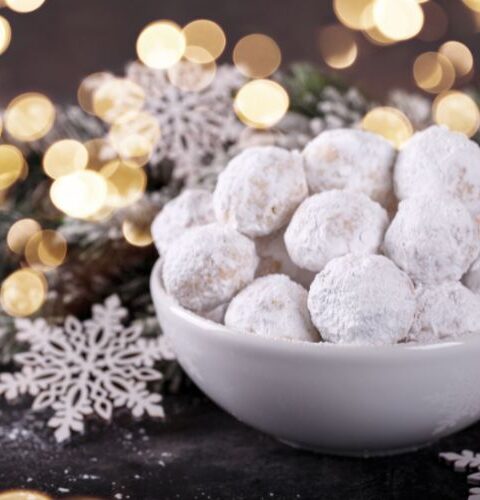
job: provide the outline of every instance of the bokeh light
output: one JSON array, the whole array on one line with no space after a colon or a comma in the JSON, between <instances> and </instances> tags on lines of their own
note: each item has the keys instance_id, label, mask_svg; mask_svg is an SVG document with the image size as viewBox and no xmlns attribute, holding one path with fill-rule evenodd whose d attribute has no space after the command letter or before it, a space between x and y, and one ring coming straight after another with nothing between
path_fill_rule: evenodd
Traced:
<instances>
[{"instance_id":1,"label":"bokeh light","mask_svg":"<svg viewBox=\"0 0 480 500\"><path fill-rule=\"evenodd\" d=\"M69 139L65 139L53 143L46 151L43 158L43 167L46 174L51 178L56 179L64 175L69 174L78 170L82 170L86 168L88 163L88 152L86 147L81 143L75 140Z\"/></svg>"},{"instance_id":2,"label":"bokeh light","mask_svg":"<svg viewBox=\"0 0 480 500\"><path fill-rule=\"evenodd\" d=\"M238 41L234 48L233 55L233 60L236 67L241 73L250 78L265 78L271 75L277 70L281 63L281 53L280 49L274 40L269 36L262 34L252 34L244 37Z\"/></svg>"},{"instance_id":3,"label":"bokeh light","mask_svg":"<svg viewBox=\"0 0 480 500\"><path fill-rule=\"evenodd\" d=\"M35 234L41 230L41 226L33 219L29 218L25 218L14 223L10 228L7 234L7 245L11 251L18 255L23 255L25 247L29 239Z\"/></svg>"},{"instance_id":4,"label":"bokeh light","mask_svg":"<svg viewBox=\"0 0 480 500\"><path fill-rule=\"evenodd\" d=\"M145 27L138 37L136 47L138 58L147 66L158 69L165 69L177 63L183 57L186 47L186 41L185 36L180 27L176 24L170 21L158 21L150 24Z\"/></svg>"},{"instance_id":5,"label":"bokeh light","mask_svg":"<svg viewBox=\"0 0 480 500\"><path fill-rule=\"evenodd\" d=\"M130 111L138 111L143 107L145 99L145 94L142 88L135 83L125 78L112 78L105 81L97 88L93 95L93 107L95 114L108 123L113 123L118 120L121 116Z\"/></svg>"},{"instance_id":6,"label":"bokeh light","mask_svg":"<svg viewBox=\"0 0 480 500\"><path fill-rule=\"evenodd\" d=\"M29 13L37 9L43 5L46 0L5 0L5 4L12 10L19 13Z\"/></svg>"},{"instance_id":7,"label":"bokeh light","mask_svg":"<svg viewBox=\"0 0 480 500\"><path fill-rule=\"evenodd\" d=\"M439 52L449 59L455 69L456 77L460 79L468 75L472 71L474 62L472 53L468 47L462 43L457 41L448 41L440 46Z\"/></svg>"},{"instance_id":8,"label":"bokeh light","mask_svg":"<svg viewBox=\"0 0 480 500\"><path fill-rule=\"evenodd\" d=\"M4 121L6 129L11 136L20 141L30 142L40 139L48 133L54 124L55 118L55 108L49 99L44 95L37 93L27 93L18 96L10 102L5 112Z\"/></svg>"},{"instance_id":9,"label":"bokeh light","mask_svg":"<svg viewBox=\"0 0 480 500\"><path fill-rule=\"evenodd\" d=\"M90 114L95 114L94 105L94 94L99 87L108 80L114 79L114 77L111 73L105 72L97 72L85 77L80 84L77 91L77 99L80 106L84 111Z\"/></svg>"},{"instance_id":10,"label":"bokeh light","mask_svg":"<svg viewBox=\"0 0 480 500\"><path fill-rule=\"evenodd\" d=\"M201 64L211 63L219 57L225 49L226 43L226 37L221 27L216 23L210 20L200 19L189 23L182 29L186 44L186 48L184 54L186 59L194 63ZM196 48L204 49L199 51Z\"/></svg>"},{"instance_id":11,"label":"bokeh light","mask_svg":"<svg viewBox=\"0 0 480 500\"><path fill-rule=\"evenodd\" d=\"M24 251L26 260L31 268L46 270L58 267L64 262L67 252L67 243L64 237L58 231L50 230L44 230L35 233L28 241Z\"/></svg>"},{"instance_id":12,"label":"bokeh light","mask_svg":"<svg viewBox=\"0 0 480 500\"><path fill-rule=\"evenodd\" d=\"M125 207L139 200L143 195L146 188L147 178L144 170L140 168L136 165L128 162L120 161L115 161L108 164L101 169L100 173L106 180L109 186L107 203L110 207L119 208Z\"/></svg>"},{"instance_id":13,"label":"bokeh light","mask_svg":"<svg viewBox=\"0 0 480 500\"><path fill-rule=\"evenodd\" d=\"M25 166L25 160L20 150L14 146L5 144L0 145L0 189L6 189L15 183L23 175Z\"/></svg>"},{"instance_id":14,"label":"bokeh light","mask_svg":"<svg viewBox=\"0 0 480 500\"><path fill-rule=\"evenodd\" d=\"M377 107L368 112L362 120L362 129L378 134L388 140L394 147L399 148L413 135L413 127L408 118L398 109L390 107Z\"/></svg>"},{"instance_id":15,"label":"bokeh light","mask_svg":"<svg viewBox=\"0 0 480 500\"><path fill-rule=\"evenodd\" d=\"M61 177L55 180L50 189L50 196L53 203L59 210L72 217L76 218L85 219L99 211L105 203L107 198L107 184L103 176L94 171L88 170L81 170Z\"/></svg>"},{"instance_id":16,"label":"bokeh light","mask_svg":"<svg viewBox=\"0 0 480 500\"><path fill-rule=\"evenodd\" d=\"M2 54L6 51L10 44L11 40L11 27L7 19L0 15L0 54Z\"/></svg>"},{"instance_id":17,"label":"bokeh light","mask_svg":"<svg viewBox=\"0 0 480 500\"><path fill-rule=\"evenodd\" d=\"M366 30L373 27L373 20L372 11L374 0L334 0L333 7L336 15L340 22L351 29L362 30Z\"/></svg>"},{"instance_id":18,"label":"bokeh light","mask_svg":"<svg viewBox=\"0 0 480 500\"><path fill-rule=\"evenodd\" d=\"M424 20L424 15L422 9L416 0L376 0L373 6L373 19L377 28L388 38L398 41L410 39L417 35L421 31Z\"/></svg>"},{"instance_id":19,"label":"bokeh light","mask_svg":"<svg viewBox=\"0 0 480 500\"><path fill-rule=\"evenodd\" d=\"M252 127L261 129L268 128L276 124L284 116L288 109L289 105L289 96L283 87L279 84L270 80L260 79L246 83L238 92L234 101L234 108L237 115L244 123Z\"/></svg>"},{"instance_id":20,"label":"bokeh light","mask_svg":"<svg viewBox=\"0 0 480 500\"><path fill-rule=\"evenodd\" d=\"M3 282L0 291L0 301L3 308L9 315L16 317L23 317L28 316L38 311L44 303L47 290L47 284L45 279L41 273L32 269L25 268L14 272L7 277ZM0 500L4 500L4 498L23 498L19 496L5 497L0 496ZM25 495L25 499L30 498Z\"/></svg>"},{"instance_id":21,"label":"bokeh light","mask_svg":"<svg viewBox=\"0 0 480 500\"><path fill-rule=\"evenodd\" d=\"M153 241L150 228L149 226L140 226L129 220L125 220L122 224L122 232L125 238L131 245L139 247L144 247L150 245Z\"/></svg>"},{"instance_id":22,"label":"bokeh light","mask_svg":"<svg viewBox=\"0 0 480 500\"><path fill-rule=\"evenodd\" d=\"M355 61L358 54L358 48L353 33L341 25L332 25L324 28L320 31L319 38L319 48L322 56L328 66L337 69L342 69L351 66Z\"/></svg>"},{"instance_id":23,"label":"bokeh light","mask_svg":"<svg viewBox=\"0 0 480 500\"><path fill-rule=\"evenodd\" d=\"M167 73L170 83L181 90L188 92L197 92L209 86L214 80L216 73L216 63L213 61L208 63L200 64L187 60L182 60L173 66L167 69ZM200 47L192 47L191 51L199 53L206 51Z\"/></svg>"},{"instance_id":24,"label":"bokeh light","mask_svg":"<svg viewBox=\"0 0 480 500\"><path fill-rule=\"evenodd\" d=\"M417 57L413 66L413 74L415 82L419 88L431 93L438 93L450 89L454 83L455 79L455 70L449 59L442 54L434 52L425 52Z\"/></svg>"},{"instance_id":25,"label":"bokeh light","mask_svg":"<svg viewBox=\"0 0 480 500\"><path fill-rule=\"evenodd\" d=\"M463 133L469 137L473 136L479 128L480 124L480 115L478 107L474 100L468 95L459 91L448 91L437 96L433 104L433 117L436 123L441 125L445 125L451 130Z\"/></svg>"},{"instance_id":26,"label":"bokeh light","mask_svg":"<svg viewBox=\"0 0 480 500\"><path fill-rule=\"evenodd\" d=\"M109 140L105 138L97 138L86 141L84 145L88 153L88 168L98 171L106 164L114 160L118 159L118 153L117 153Z\"/></svg>"},{"instance_id":27,"label":"bokeh light","mask_svg":"<svg viewBox=\"0 0 480 500\"><path fill-rule=\"evenodd\" d=\"M467 7L476 12L480 12L480 0L463 0L463 2Z\"/></svg>"}]
</instances>

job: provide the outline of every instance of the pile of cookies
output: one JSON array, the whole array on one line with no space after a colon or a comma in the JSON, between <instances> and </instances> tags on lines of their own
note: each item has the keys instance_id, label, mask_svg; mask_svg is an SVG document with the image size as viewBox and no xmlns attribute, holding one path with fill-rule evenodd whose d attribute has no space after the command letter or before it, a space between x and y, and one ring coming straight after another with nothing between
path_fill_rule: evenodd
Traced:
<instances>
[{"instance_id":1,"label":"pile of cookies","mask_svg":"<svg viewBox=\"0 0 480 500\"><path fill-rule=\"evenodd\" d=\"M276 338L360 345L389 345L407 341L432 342L480 331L480 147L465 136L442 127L434 126L414 135L398 154L387 140L368 132L351 129L325 131L307 145L302 153L271 146L247 149L231 160L219 177L214 194L201 190L187 190L166 205L153 222L152 233L163 262L162 277L164 288L180 305L212 320L220 322L235 330Z\"/></svg>"}]
</instances>

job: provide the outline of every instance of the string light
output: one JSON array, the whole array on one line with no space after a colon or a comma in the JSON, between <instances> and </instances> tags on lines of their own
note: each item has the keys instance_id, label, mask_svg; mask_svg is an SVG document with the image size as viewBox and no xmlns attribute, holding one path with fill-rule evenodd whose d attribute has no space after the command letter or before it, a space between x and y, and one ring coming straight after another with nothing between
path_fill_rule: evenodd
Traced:
<instances>
[{"instance_id":1,"label":"string light","mask_svg":"<svg viewBox=\"0 0 480 500\"><path fill-rule=\"evenodd\" d=\"M468 75L472 71L474 63L472 53L466 45L457 41L447 41L440 47L439 52L449 59L455 69L456 77L460 79Z\"/></svg>"},{"instance_id":2,"label":"string light","mask_svg":"<svg viewBox=\"0 0 480 500\"><path fill-rule=\"evenodd\" d=\"M86 168L88 163L88 152L85 146L76 140L69 139L65 139L53 143L47 150L43 158L43 167L46 174L51 178L56 179L64 175L69 174L78 170L82 170Z\"/></svg>"},{"instance_id":3,"label":"string light","mask_svg":"<svg viewBox=\"0 0 480 500\"><path fill-rule=\"evenodd\" d=\"M234 101L234 108L237 115L245 124L255 128L268 128L276 124L284 116L288 109L289 105L289 98L287 93L281 85L270 80L260 79L246 83L238 92Z\"/></svg>"},{"instance_id":4,"label":"string light","mask_svg":"<svg viewBox=\"0 0 480 500\"><path fill-rule=\"evenodd\" d=\"M358 53L358 48L353 33L339 24L326 27L320 31L319 40L319 46L321 54L327 65L336 69L343 69L352 65L356 60Z\"/></svg>"},{"instance_id":5,"label":"string light","mask_svg":"<svg viewBox=\"0 0 480 500\"><path fill-rule=\"evenodd\" d=\"M424 15L422 9L416 0L376 0L373 6L373 19L377 28L388 38L397 41L406 40L412 38L418 34L422 28L424 20Z\"/></svg>"},{"instance_id":6,"label":"string light","mask_svg":"<svg viewBox=\"0 0 480 500\"><path fill-rule=\"evenodd\" d=\"M49 99L44 95L37 93L26 93L17 97L10 102L5 112L5 127L9 134L19 141L31 142L39 139L46 135L50 130L55 120L55 108Z\"/></svg>"},{"instance_id":7,"label":"string light","mask_svg":"<svg viewBox=\"0 0 480 500\"><path fill-rule=\"evenodd\" d=\"M45 301L47 286L45 278L38 272L32 269L26 268L14 272L7 277L3 282L0 291L0 302L3 308L9 315L17 317L23 317L28 316L38 311ZM4 497L0 496L0 500L10 497ZM9 498L17 498L13 496Z\"/></svg>"},{"instance_id":8,"label":"string light","mask_svg":"<svg viewBox=\"0 0 480 500\"><path fill-rule=\"evenodd\" d=\"M401 148L404 143L413 135L413 128L408 118L402 112L395 108L389 107L377 107L368 112L362 120L362 127L363 129L380 135L389 141L397 148Z\"/></svg>"},{"instance_id":9,"label":"string light","mask_svg":"<svg viewBox=\"0 0 480 500\"><path fill-rule=\"evenodd\" d=\"M274 40L269 36L262 34L252 34L244 37L235 45L233 53L233 60L236 67L241 73L250 78L266 78L275 72L281 64L281 53L280 49Z\"/></svg>"},{"instance_id":10,"label":"string light","mask_svg":"<svg viewBox=\"0 0 480 500\"><path fill-rule=\"evenodd\" d=\"M340 22L349 28L357 30L366 30L372 28L374 24L373 22L372 11L374 0L334 0L333 7L335 13Z\"/></svg>"},{"instance_id":11,"label":"string light","mask_svg":"<svg viewBox=\"0 0 480 500\"><path fill-rule=\"evenodd\" d=\"M14 223L10 228L7 234L7 245L11 251L19 255L23 254L26 245L29 239L35 234L41 230L40 225L35 220L28 218L22 219Z\"/></svg>"},{"instance_id":12,"label":"string light","mask_svg":"<svg viewBox=\"0 0 480 500\"><path fill-rule=\"evenodd\" d=\"M200 19L189 23L183 29L183 34L185 39L186 47L184 55L186 59L194 63L201 64L206 64L215 61L224 51L226 44L226 37L221 27L216 23L210 20ZM199 51L196 48L204 49Z\"/></svg>"},{"instance_id":13,"label":"string light","mask_svg":"<svg viewBox=\"0 0 480 500\"><path fill-rule=\"evenodd\" d=\"M0 146L0 189L6 189L12 185L21 177L24 172L25 160L20 150L14 146L4 144Z\"/></svg>"},{"instance_id":14,"label":"string light","mask_svg":"<svg viewBox=\"0 0 480 500\"><path fill-rule=\"evenodd\" d=\"M147 66L158 69L165 69L177 63L183 57L186 47L186 40L184 34L178 25L170 21L157 21L146 26L140 34L137 40L136 48L139 59Z\"/></svg>"},{"instance_id":15,"label":"string light","mask_svg":"<svg viewBox=\"0 0 480 500\"><path fill-rule=\"evenodd\" d=\"M11 27L7 19L0 15L0 54L2 54L6 51L10 44L11 40Z\"/></svg>"},{"instance_id":16,"label":"string light","mask_svg":"<svg viewBox=\"0 0 480 500\"><path fill-rule=\"evenodd\" d=\"M107 197L107 184L103 176L94 171L88 170L81 170L61 177L55 180L50 189L50 196L53 203L59 210L72 217L81 219L85 219L99 211L105 204Z\"/></svg>"},{"instance_id":17,"label":"string light","mask_svg":"<svg viewBox=\"0 0 480 500\"><path fill-rule=\"evenodd\" d=\"M94 95L97 89L105 82L114 78L113 74L106 72L98 72L93 74L92 74L83 79L78 88L77 93L77 99L80 106L84 111L90 114L95 114L94 105Z\"/></svg>"},{"instance_id":18,"label":"string light","mask_svg":"<svg viewBox=\"0 0 480 500\"><path fill-rule=\"evenodd\" d=\"M28 241L25 247L25 258L30 267L37 269L51 269L59 266L64 262L67 252L67 243L64 237L58 231L50 230L44 230L35 233Z\"/></svg>"},{"instance_id":19,"label":"string light","mask_svg":"<svg viewBox=\"0 0 480 500\"><path fill-rule=\"evenodd\" d=\"M46 0L5 0L5 4L12 10L19 13L29 13L37 9L43 5Z\"/></svg>"},{"instance_id":20,"label":"string light","mask_svg":"<svg viewBox=\"0 0 480 500\"><path fill-rule=\"evenodd\" d=\"M150 245L153 241L153 240L149 226L139 226L129 220L125 220L122 224L122 232L125 238L131 245L139 247L144 247Z\"/></svg>"},{"instance_id":21,"label":"string light","mask_svg":"<svg viewBox=\"0 0 480 500\"><path fill-rule=\"evenodd\" d=\"M473 136L479 128L480 124L480 115L478 107L474 100L465 93L458 91L448 91L437 96L433 104L433 117L436 123L441 125L445 125L451 130L463 133L469 137Z\"/></svg>"},{"instance_id":22,"label":"string light","mask_svg":"<svg viewBox=\"0 0 480 500\"><path fill-rule=\"evenodd\" d=\"M129 163L122 161L116 161L108 164L101 169L100 173L109 184L108 201L108 205L115 208L121 208L132 204L140 199L145 191L147 180L145 172L135 164Z\"/></svg>"},{"instance_id":23,"label":"string light","mask_svg":"<svg viewBox=\"0 0 480 500\"><path fill-rule=\"evenodd\" d=\"M413 74L416 84L422 89L431 93L438 93L450 89L455 80L455 70L449 59L442 54L434 52L426 52L417 57L413 66Z\"/></svg>"}]
</instances>

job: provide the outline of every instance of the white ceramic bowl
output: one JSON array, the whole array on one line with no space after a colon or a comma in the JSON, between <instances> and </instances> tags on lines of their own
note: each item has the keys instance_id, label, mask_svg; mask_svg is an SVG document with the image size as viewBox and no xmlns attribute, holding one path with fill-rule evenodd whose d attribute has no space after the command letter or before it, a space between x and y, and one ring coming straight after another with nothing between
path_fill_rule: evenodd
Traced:
<instances>
[{"instance_id":1,"label":"white ceramic bowl","mask_svg":"<svg viewBox=\"0 0 480 500\"><path fill-rule=\"evenodd\" d=\"M365 456L397 453L414 449L457 431L480 419L480 335L464 337L460 340L428 345L401 345L382 347L360 347L270 339L250 334L237 332L202 318L180 307L162 288L160 276L160 262L156 263L151 279L151 291L160 324L172 343L180 364L195 383L215 402L238 419L293 446L336 454Z\"/></svg>"}]
</instances>

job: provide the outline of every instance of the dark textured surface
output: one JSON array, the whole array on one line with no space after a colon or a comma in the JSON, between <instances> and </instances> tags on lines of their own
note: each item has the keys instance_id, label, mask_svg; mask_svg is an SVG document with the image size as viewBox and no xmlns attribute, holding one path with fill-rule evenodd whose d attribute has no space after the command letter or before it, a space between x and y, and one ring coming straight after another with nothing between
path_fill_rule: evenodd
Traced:
<instances>
[{"instance_id":1,"label":"dark textured surface","mask_svg":"<svg viewBox=\"0 0 480 500\"><path fill-rule=\"evenodd\" d=\"M74 495L95 495L103 498L155 500L184 499L225 499L230 500L253 499L293 500L298 499L359 500L466 499L468 494L465 475L454 472L438 460L438 451L480 449L480 424L422 451L390 458L354 459L317 455L292 449L239 423L198 394L194 394L168 397L166 402L167 420L163 423L133 424L121 418L108 428L92 427L88 433L63 446L54 443L49 432L41 424L42 420L21 409L3 406L0 415L0 484L2 488L25 487L45 491L59 497Z\"/></svg>"}]
</instances>

